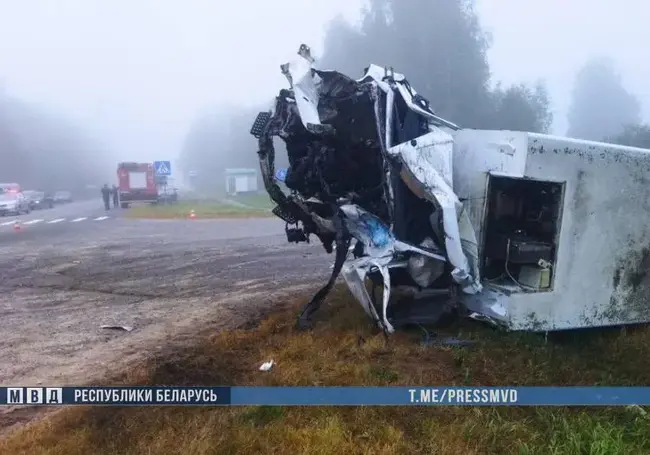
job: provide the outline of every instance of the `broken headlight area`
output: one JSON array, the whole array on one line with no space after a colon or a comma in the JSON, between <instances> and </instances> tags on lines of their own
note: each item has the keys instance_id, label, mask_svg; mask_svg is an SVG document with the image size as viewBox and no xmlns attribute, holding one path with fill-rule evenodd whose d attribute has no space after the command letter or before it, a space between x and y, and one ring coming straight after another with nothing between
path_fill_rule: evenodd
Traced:
<instances>
[{"instance_id":1,"label":"broken headlight area","mask_svg":"<svg viewBox=\"0 0 650 455\"><path fill-rule=\"evenodd\" d=\"M272 111L259 114L250 132L259 139L259 159L265 186L276 206L273 213L287 223L287 239L292 242L308 241L311 235L318 237L328 252L335 251L336 257L330 280L305 307L299 318L299 326L306 327L340 273L364 309L386 333L392 333L396 327L411 323L433 323L458 309L458 292L473 294L481 291L477 262L476 238L462 204L452 190L452 137L448 131L459 127L435 115L426 99L415 92L404 76L372 64L361 79L355 80L335 71L314 70L308 46L302 45L296 60L281 67L291 87L281 90ZM273 140L276 136L284 140L290 167L277 178Z\"/></svg>"}]
</instances>

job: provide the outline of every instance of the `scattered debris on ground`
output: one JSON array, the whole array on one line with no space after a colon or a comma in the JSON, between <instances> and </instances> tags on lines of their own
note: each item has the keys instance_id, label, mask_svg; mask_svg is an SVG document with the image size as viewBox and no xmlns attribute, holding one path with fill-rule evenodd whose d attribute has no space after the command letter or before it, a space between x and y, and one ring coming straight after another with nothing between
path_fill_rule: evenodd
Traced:
<instances>
[{"instance_id":1,"label":"scattered debris on ground","mask_svg":"<svg viewBox=\"0 0 650 455\"><path fill-rule=\"evenodd\" d=\"M288 256L285 248L280 255L277 246L282 244L281 229L267 219L217 220L204 223L188 223L182 233L170 232L165 223L147 222L128 222L117 224L101 234L101 240L91 231L72 237L60 238L55 242L44 236L44 244L35 249L32 243L1 245L4 260L0 263L0 316L4 323L0 328L0 368L4 384L95 385L102 377L122 371L133 363L168 348L170 344L195 343L197 334L207 327L213 332L249 323L275 307L278 296L299 293L314 286L304 285L318 276L323 264L322 254L313 254L297 248L294 255ZM3 407L0 411L0 433L12 426L22 424L37 415L32 408ZM292 265L299 261L303 264L299 269ZM102 329L101 324L116 328Z\"/></svg>"},{"instance_id":2,"label":"scattered debris on ground","mask_svg":"<svg viewBox=\"0 0 650 455\"><path fill-rule=\"evenodd\" d=\"M14 432L0 444L0 454L46 453L54 455L141 453L172 455L223 453L362 454L531 454L568 453L633 454L650 453L650 423L644 408L482 407L302 407L192 407L97 407L64 409L41 422ZM324 385L427 386L444 385L519 386L550 385L636 385L646 383L650 372L646 363L638 360L650 356L650 330L644 328L557 334L547 340L536 334L498 332L468 319L437 333L439 337L473 341L471 348L442 345L421 345L422 331L417 328L399 332L388 338L371 326L346 289L338 285L330 295L312 332L295 330L295 315L306 295L297 295L288 303L292 306L263 320L259 326L205 335L194 343L160 351L152 361L130 369L116 384L151 385L211 385L220 384L286 386ZM260 359L274 359L273 374L259 374Z\"/></svg>"}]
</instances>

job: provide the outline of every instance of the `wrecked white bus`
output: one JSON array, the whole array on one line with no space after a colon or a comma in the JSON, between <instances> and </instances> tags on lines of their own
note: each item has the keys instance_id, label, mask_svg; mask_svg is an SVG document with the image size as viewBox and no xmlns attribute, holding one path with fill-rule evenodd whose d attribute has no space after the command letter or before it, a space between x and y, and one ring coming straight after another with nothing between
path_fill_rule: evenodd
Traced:
<instances>
[{"instance_id":1,"label":"wrecked white bus","mask_svg":"<svg viewBox=\"0 0 650 455\"><path fill-rule=\"evenodd\" d=\"M650 154L644 150L521 132L464 130L436 115L426 99L419 95L401 74L371 64L361 79L354 80L338 72L315 70L308 46L302 45L296 60L281 67L291 86L280 91L273 111L259 113L250 131L259 141L258 153L266 190L277 205L273 212L285 222L289 242L309 241L311 234L319 238L328 252L337 251L330 281L307 304L298 319L298 327L306 327L340 273L366 312L386 334L405 324L427 324L464 314L510 329L540 331L646 322L650 319L645 271L650 255L643 215L648 194L646 179L650 165ZM281 176L286 192L279 186L275 170L273 136L285 141L290 166Z\"/></svg>"}]
</instances>

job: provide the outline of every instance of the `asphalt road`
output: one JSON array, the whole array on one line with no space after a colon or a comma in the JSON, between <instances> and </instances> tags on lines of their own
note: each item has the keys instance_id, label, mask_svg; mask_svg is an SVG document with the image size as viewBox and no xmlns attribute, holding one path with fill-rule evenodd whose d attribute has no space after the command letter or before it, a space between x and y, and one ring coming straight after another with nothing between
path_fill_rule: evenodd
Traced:
<instances>
[{"instance_id":1,"label":"asphalt road","mask_svg":"<svg viewBox=\"0 0 650 455\"><path fill-rule=\"evenodd\" d=\"M34 385L91 384L172 343L190 340L199 330L227 328L247 322L279 302L302 295L308 296L327 281L334 255L327 255L319 244L288 244L284 235L284 222L273 218L205 220L138 220L123 218L120 210L105 212L98 200L73 203L21 217L21 228L16 230L10 225L0 227L0 381L5 385ZM20 421L24 414L1 411L0 428ZM102 329L105 324L132 327L131 331Z\"/></svg>"},{"instance_id":2,"label":"asphalt road","mask_svg":"<svg viewBox=\"0 0 650 455\"><path fill-rule=\"evenodd\" d=\"M105 211L101 199L88 201L81 201L57 205L51 209L32 210L30 214L17 216L0 216L0 244L7 240L6 233L15 233L18 227L20 231L29 232L31 236L37 235L48 236L58 232L73 232L69 228L84 227L89 224L105 221L119 217L122 213L121 209Z\"/></svg>"}]
</instances>

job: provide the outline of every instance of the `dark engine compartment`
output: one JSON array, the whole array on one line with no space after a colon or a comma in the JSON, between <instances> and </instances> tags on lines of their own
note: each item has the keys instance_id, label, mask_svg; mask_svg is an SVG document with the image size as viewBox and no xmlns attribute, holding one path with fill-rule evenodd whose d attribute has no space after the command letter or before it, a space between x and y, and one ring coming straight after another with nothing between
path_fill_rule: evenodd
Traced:
<instances>
[{"instance_id":1,"label":"dark engine compartment","mask_svg":"<svg viewBox=\"0 0 650 455\"><path fill-rule=\"evenodd\" d=\"M413 91L406 80L394 81L392 71L386 70L382 83L388 84L396 94L392 107L387 107L388 94L377 86L376 74L357 81L335 71L321 71L311 68L310 76L316 83L318 95L317 110L320 124L302 122L294 88L281 90L276 99L274 112L260 112L250 132L258 138L261 169L267 191L277 206L272 212L286 222L287 239L291 242L309 242L310 235L316 235L329 253L336 242L336 260L328 284L317 293L305 309L299 321L309 316L332 286L347 257L351 238L341 206L356 206L374 216L390 230L395 239L410 245L419 246L426 240L434 244L426 247L444 257L445 236L442 227L442 211L433 200L424 199L411 191L401 176L402 164L399 158L388 153L386 147L386 118L392 119L390 143L399 144L415 140L431 131L430 119L408 106L396 84L401 84L412 96L411 102L435 116L430 110L428 101ZM273 136L279 136L286 144L289 166L283 181L290 194L283 193L275 178ZM455 294L455 285L451 277L452 266L447 261L439 278L425 287L446 299ZM409 287L417 292L423 290L405 267L389 268L391 287ZM400 311L405 322L413 315L407 303L396 308L389 307L393 320ZM384 285L381 273L371 270L367 275L374 288ZM357 259L364 256L364 245L358 240L353 254ZM408 261L413 252L396 253L395 261ZM283 66L283 70L291 82L290 72ZM373 304L380 310L373 291ZM387 109L391 109L391 115L386 115Z\"/></svg>"}]
</instances>

